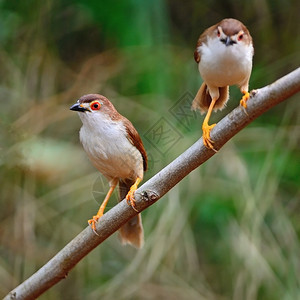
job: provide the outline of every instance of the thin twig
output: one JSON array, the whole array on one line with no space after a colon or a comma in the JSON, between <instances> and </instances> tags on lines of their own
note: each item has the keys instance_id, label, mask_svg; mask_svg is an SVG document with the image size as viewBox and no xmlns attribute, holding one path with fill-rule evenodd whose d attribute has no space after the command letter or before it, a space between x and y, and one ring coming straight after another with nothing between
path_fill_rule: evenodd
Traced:
<instances>
[{"instance_id":1,"label":"thin twig","mask_svg":"<svg viewBox=\"0 0 300 300\"><path fill-rule=\"evenodd\" d=\"M46 264L29 278L9 293L4 299L34 299L61 280L65 278L70 270L83 258L91 251L116 231L131 218L138 213L127 205L126 201L122 201L103 216L96 227L98 236L88 227L81 232ZM214 142L214 147L218 150L228 141L241 130L255 119L271 108L300 91L300 67L270 85L252 92L248 105L246 115L242 108L238 107L221 120L213 129L211 133L211 137ZM217 153L208 149L204 146L201 138L188 149L172 162L140 187L135 194L136 202L136 208L140 211L142 211L162 197L180 181L192 171L211 157Z\"/></svg>"}]
</instances>

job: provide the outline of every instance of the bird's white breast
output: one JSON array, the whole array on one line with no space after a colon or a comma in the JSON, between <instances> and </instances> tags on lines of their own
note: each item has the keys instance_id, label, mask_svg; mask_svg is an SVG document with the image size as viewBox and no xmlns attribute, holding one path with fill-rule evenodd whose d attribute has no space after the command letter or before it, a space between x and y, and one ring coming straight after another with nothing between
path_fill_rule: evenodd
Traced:
<instances>
[{"instance_id":1,"label":"bird's white breast","mask_svg":"<svg viewBox=\"0 0 300 300\"><path fill-rule=\"evenodd\" d=\"M217 38L208 38L207 43L203 43L197 50L201 53L201 59L198 66L199 67L199 71L203 79L208 85L216 87L221 87L229 85L243 85L249 78L251 73L252 65L253 47L244 43L240 43L228 46L226 46Z\"/></svg>"},{"instance_id":2,"label":"bird's white breast","mask_svg":"<svg viewBox=\"0 0 300 300\"><path fill-rule=\"evenodd\" d=\"M102 174L110 179L115 178L119 178L124 179L131 178L134 180L138 177L143 178L143 159L141 154L137 148L127 139L125 128L121 122L122 121L113 121L104 117L100 120L98 115L86 112L88 113L78 113L83 123L83 125L80 131L80 140L85 150L93 164Z\"/></svg>"}]
</instances>

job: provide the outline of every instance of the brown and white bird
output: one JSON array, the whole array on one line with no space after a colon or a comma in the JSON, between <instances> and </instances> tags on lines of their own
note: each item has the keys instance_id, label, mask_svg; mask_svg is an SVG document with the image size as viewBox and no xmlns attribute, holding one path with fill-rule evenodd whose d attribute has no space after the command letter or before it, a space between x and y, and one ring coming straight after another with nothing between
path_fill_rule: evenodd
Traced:
<instances>
[{"instance_id":1,"label":"brown and white bird","mask_svg":"<svg viewBox=\"0 0 300 300\"><path fill-rule=\"evenodd\" d=\"M88 221L92 229L96 232L96 224L103 214L107 203L115 188L119 183L119 193L120 201L126 197L127 203L135 209L134 193L142 180L144 172L147 168L147 155L140 137L138 133L130 121L120 114L117 111L111 102L104 96L97 94L89 94L81 97L70 109L74 111L77 111L83 125L80 130L80 140L89 158L94 166L106 177L109 182L110 188L96 215ZM143 232L143 228L140 214L139 214L124 225L119 230L122 243L124 244L128 243L138 248L142 248L144 237Z\"/></svg>"},{"instance_id":2,"label":"brown and white bird","mask_svg":"<svg viewBox=\"0 0 300 300\"><path fill-rule=\"evenodd\" d=\"M229 18L221 21L205 30L199 37L194 55L195 60L198 64L200 74L204 82L201 86L192 104L192 109L199 109L202 113L207 112L202 126L203 134L203 142L206 147L215 150L213 146L213 142L210 137L210 131L217 124L207 125L213 109L214 110L222 109L225 105L229 98L229 86L236 84L244 95L239 103L245 108L247 108L246 102L249 98L249 83L252 67L252 60L254 53L252 38L248 30L244 24L235 19Z\"/></svg>"}]
</instances>

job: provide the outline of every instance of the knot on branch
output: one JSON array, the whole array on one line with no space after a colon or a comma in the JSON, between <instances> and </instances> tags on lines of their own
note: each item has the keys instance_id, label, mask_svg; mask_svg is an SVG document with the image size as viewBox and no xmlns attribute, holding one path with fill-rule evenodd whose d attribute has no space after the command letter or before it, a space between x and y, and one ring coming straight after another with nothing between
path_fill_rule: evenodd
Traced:
<instances>
[{"instance_id":1,"label":"knot on branch","mask_svg":"<svg viewBox=\"0 0 300 300\"><path fill-rule=\"evenodd\" d=\"M150 202L154 202L158 200L159 198L158 194L153 191L148 190L144 190L141 194L141 197L143 201Z\"/></svg>"},{"instance_id":2,"label":"knot on branch","mask_svg":"<svg viewBox=\"0 0 300 300\"><path fill-rule=\"evenodd\" d=\"M13 300L17 299L17 295L16 292L12 291L13 292L10 292L8 296L9 296L11 300Z\"/></svg>"}]
</instances>

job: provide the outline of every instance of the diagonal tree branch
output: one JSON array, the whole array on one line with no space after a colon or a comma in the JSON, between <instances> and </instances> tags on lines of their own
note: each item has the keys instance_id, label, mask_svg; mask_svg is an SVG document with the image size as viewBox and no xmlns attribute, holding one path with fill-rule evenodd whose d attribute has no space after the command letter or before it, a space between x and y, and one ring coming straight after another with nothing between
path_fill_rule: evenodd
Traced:
<instances>
[{"instance_id":1,"label":"diagonal tree branch","mask_svg":"<svg viewBox=\"0 0 300 300\"><path fill-rule=\"evenodd\" d=\"M131 207L127 205L126 201L122 201L106 213L97 225L97 231L99 236L95 235L89 227L85 229L70 242L46 264L29 278L9 293L4 299L34 299L58 282L66 277L69 271L83 258L91 251L121 227L125 223L137 213ZM214 145L216 149L219 149L236 134L246 126L269 109L290 97L300 91L300 68L297 69L273 83L265 87L251 92L251 98L248 102L247 114L242 107L238 107L221 120L213 129L211 133L211 138L215 141ZM172 162L140 187L135 194L136 202L138 210L142 211L154 203L164 195L193 170L199 166L211 157L217 153L208 149L204 145L201 138Z\"/></svg>"}]
</instances>

